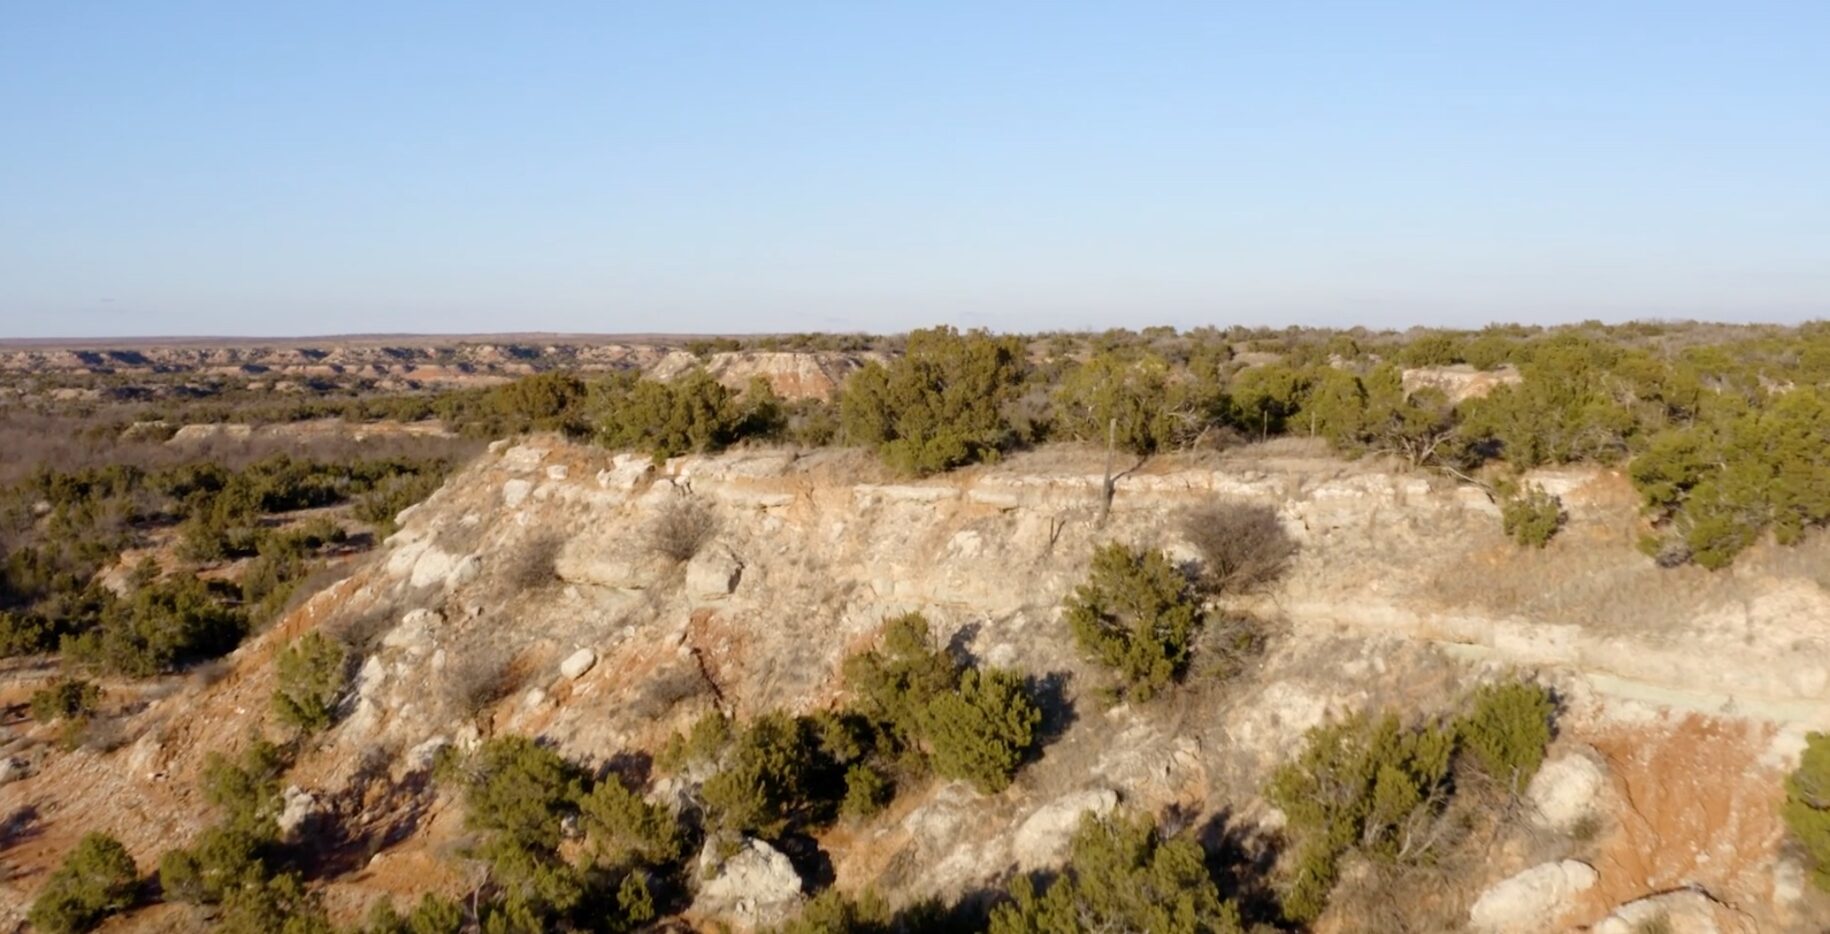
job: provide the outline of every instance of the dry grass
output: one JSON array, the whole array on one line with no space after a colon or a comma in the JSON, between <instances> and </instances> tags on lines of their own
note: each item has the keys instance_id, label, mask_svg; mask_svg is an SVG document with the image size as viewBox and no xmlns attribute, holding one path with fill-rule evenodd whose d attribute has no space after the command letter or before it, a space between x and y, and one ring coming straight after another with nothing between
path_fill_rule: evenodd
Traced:
<instances>
[{"instance_id":1,"label":"dry grass","mask_svg":"<svg viewBox=\"0 0 1830 934\"><path fill-rule=\"evenodd\" d=\"M1210 593L1221 594L1247 593L1264 587L1283 576L1298 548L1284 528L1275 510L1267 505L1237 502L1220 502L1193 508L1181 517L1181 532L1202 555L1201 583Z\"/></svg>"},{"instance_id":2,"label":"dry grass","mask_svg":"<svg viewBox=\"0 0 1830 934\"><path fill-rule=\"evenodd\" d=\"M687 562L717 533L718 520L709 507L697 499L683 498L671 502L663 508L647 530L647 540L651 550L676 562Z\"/></svg>"}]
</instances>

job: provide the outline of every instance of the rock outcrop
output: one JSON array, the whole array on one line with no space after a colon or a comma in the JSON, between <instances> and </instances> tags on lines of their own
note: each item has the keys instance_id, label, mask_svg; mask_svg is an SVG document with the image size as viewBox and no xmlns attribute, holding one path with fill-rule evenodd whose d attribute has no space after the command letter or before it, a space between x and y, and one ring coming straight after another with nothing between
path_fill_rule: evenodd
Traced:
<instances>
[{"instance_id":1,"label":"rock outcrop","mask_svg":"<svg viewBox=\"0 0 1830 934\"><path fill-rule=\"evenodd\" d=\"M1124 808L1258 829L1276 822L1258 789L1314 725L1358 709L1439 710L1482 680L1523 672L1553 685L1563 706L1557 743L1526 797L1542 827L1454 897L1492 931L1532 914L1550 931L1594 926L1635 902L1691 886L1744 913L1756 929L1785 930L1808 909L1781 906L1776 798L1804 730L1830 727L1830 591L1818 581L1830 544L1753 548L1729 573L1659 569L1634 550L1639 506L1623 478L1600 470L1556 475L1570 524L1546 550L1520 551L1506 540L1486 497L1443 478L1326 457L1293 443L1150 462L1122 479L1102 524L1101 452L1055 447L926 481L902 481L856 451L745 450L666 463L540 438L498 446L409 513L378 554L234 654L222 678L181 683L124 717L122 749L52 757L5 787L8 798L36 809L43 826L6 854L30 870L0 884L0 922L18 916L48 870L86 829L109 829L147 866L212 818L195 788L206 750L235 751L268 710L275 648L313 627L344 635L364 652L346 716L304 752L289 781L359 827L398 828L380 865L438 866L463 837L458 805L425 777L439 750L510 732L535 736L592 769L645 758L705 712L819 711L843 698L842 661L894 614L920 610L952 651L1032 675L1050 707L1049 740L1008 791L987 797L955 782L905 788L889 813L816 839L840 888L873 887L895 901L965 895L1059 861L1081 814ZM1099 699L1109 675L1080 654L1058 613L1098 544L1113 540L1177 550L1180 511L1218 498L1271 504L1302 550L1274 589L1214 608L1264 619L1272 636L1237 677L1192 676L1159 702L1112 707ZM752 841L700 887L702 917L765 925L810 894L784 854ZM644 529L683 496L715 514L717 531L685 566L653 553ZM428 885L424 871L410 879L356 874L322 882L353 917L375 896ZM696 778L671 776L653 797L677 802Z\"/></svg>"}]
</instances>

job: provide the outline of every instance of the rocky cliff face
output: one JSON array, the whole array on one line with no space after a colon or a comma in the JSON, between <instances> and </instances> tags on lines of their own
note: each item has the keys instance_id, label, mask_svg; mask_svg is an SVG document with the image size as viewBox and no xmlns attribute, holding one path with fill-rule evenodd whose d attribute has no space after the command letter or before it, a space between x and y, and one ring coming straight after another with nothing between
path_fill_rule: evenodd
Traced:
<instances>
[{"instance_id":1,"label":"rocky cliff face","mask_svg":"<svg viewBox=\"0 0 1830 934\"><path fill-rule=\"evenodd\" d=\"M425 782L436 750L493 732L537 733L584 762L639 758L704 711L816 710L840 696L839 662L893 614L920 609L957 651L1036 675L1050 702L1050 743L1007 793L988 797L941 783L900 797L889 813L821 840L840 887L871 885L895 897L957 896L1059 860L1079 813L1124 806L1178 814L1249 844L1272 836L1280 817L1257 797L1262 779L1325 717L1373 705L1427 710L1481 679L1518 668L1555 687L1565 706L1550 765L1529 793L1536 832L1511 838L1486 868L1442 896L1476 928L1555 931L1661 915L1722 930L1807 930L1822 909L1783 850L1775 805L1805 729L1830 726L1830 547L1753 553L1729 572L1661 571L1633 550L1634 499L1622 478L1603 472L1561 472L1537 479L1564 496L1572 524L1547 551L1521 553L1500 536L1495 509L1478 490L1274 443L1218 457L1160 459L1125 477L1102 525L1098 452L1053 448L933 480L900 483L854 452L747 451L662 465L544 438L498 447L417 508L376 558L236 654L222 673L149 695L112 753L83 751L30 763L0 794L31 811L36 829L4 856L21 870L0 886L0 915L17 918L45 871L87 829L114 831L145 864L205 821L194 783L205 750L233 748L264 720L276 646L314 626L370 646L344 719L294 770L300 796L342 829L325 841L351 868L325 885L332 905L354 915L374 893L466 884L449 846L460 834L458 810ZM1244 675L1224 681L1197 670L1180 690L1148 705L1108 707L1097 696L1105 675L1079 658L1057 611L1098 543L1114 539L1187 553L1175 530L1182 509L1217 497L1272 503L1303 547L1292 573L1273 592L1216 612L1250 612L1273 623L1267 648ZM660 514L689 500L716 517L716 532L683 564L658 555L647 536ZM759 879L780 867L757 853Z\"/></svg>"}]
</instances>

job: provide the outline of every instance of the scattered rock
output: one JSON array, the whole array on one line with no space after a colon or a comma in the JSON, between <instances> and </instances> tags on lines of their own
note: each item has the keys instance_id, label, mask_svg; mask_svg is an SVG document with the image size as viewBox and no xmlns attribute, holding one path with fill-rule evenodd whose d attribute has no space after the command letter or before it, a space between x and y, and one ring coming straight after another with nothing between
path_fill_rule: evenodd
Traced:
<instances>
[{"instance_id":1,"label":"scattered rock","mask_svg":"<svg viewBox=\"0 0 1830 934\"><path fill-rule=\"evenodd\" d=\"M1537 865L1489 887L1475 902L1470 913L1470 926L1473 930L1490 934L1526 934L1532 932L1560 930L1557 921L1570 907L1575 896L1593 886L1598 878L1597 872L1587 864L1573 859Z\"/></svg>"},{"instance_id":2,"label":"scattered rock","mask_svg":"<svg viewBox=\"0 0 1830 934\"><path fill-rule=\"evenodd\" d=\"M29 772L29 765L25 760L14 757L0 757L0 786L24 778Z\"/></svg>"},{"instance_id":3,"label":"scattered rock","mask_svg":"<svg viewBox=\"0 0 1830 934\"><path fill-rule=\"evenodd\" d=\"M1592 928L1593 934L1630 934L1653 929L1675 934L1753 934L1753 927L1703 891L1692 889L1666 893L1627 903Z\"/></svg>"},{"instance_id":4,"label":"scattered rock","mask_svg":"<svg viewBox=\"0 0 1830 934\"><path fill-rule=\"evenodd\" d=\"M445 579L444 586L448 589L456 589L476 579L480 575L482 562L480 556L472 554L460 559Z\"/></svg>"},{"instance_id":5,"label":"scattered rock","mask_svg":"<svg viewBox=\"0 0 1830 934\"><path fill-rule=\"evenodd\" d=\"M399 624L387 632L381 640L384 647L401 649L416 653L429 647L433 630L444 622L442 616L432 609L417 608L404 614Z\"/></svg>"},{"instance_id":6,"label":"scattered rock","mask_svg":"<svg viewBox=\"0 0 1830 934\"><path fill-rule=\"evenodd\" d=\"M282 793L282 810L276 821L283 841L295 842L305 835L313 821L321 814L321 809L314 796L295 785L289 785Z\"/></svg>"},{"instance_id":7,"label":"scattered rock","mask_svg":"<svg viewBox=\"0 0 1830 934\"><path fill-rule=\"evenodd\" d=\"M1105 816L1117 806L1117 793L1109 789L1095 789L1068 795L1054 800L1038 809L1017 829L1012 842L1012 854L1022 871L1058 865L1064 859L1070 839L1086 813Z\"/></svg>"},{"instance_id":8,"label":"scattered rock","mask_svg":"<svg viewBox=\"0 0 1830 934\"><path fill-rule=\"evenodd\" d=\"M512 508L518 507L527 499L533 488L532 482L525 479L518 478L505 481L502 490L502 495L505 506Z\"/></svg>"},{"instance_id":9,"label":"scattered rock","mask_svg":"<svg viewBox=\"0 0 1830 934\"><path fill-rule=\"evenodd\" d=\"M738 584L743 570L743 564L723 545L704 549L690 560L686 569L686 586L689 596L695 600L719 599L732 593Z\"/></svg>"},{"instance_id":10,"label":"scattered rock","mask_svg":"<svg viewBox=\"0 0 1830 934\"><path fill-rule=\"evenodd\" d=\"M410 579L411 586L418 588L428 587L437 584L443 585L450 579L460 560L457 556L452 555L435 546L427 545L420 552L413 564Z\"/></svg>"},{"instance_id":11,"label":"scattered rock","mask_svg":"<svg viewBox=\"0 0 1830 934\"><path fill-rule=\"evenodd\" d=\"M451 745L451 740L444 736L440 735L431 737L409 749L403 757L403 766L406 774L422 774L431 770L437 760L438 754Z\"/></svg>"},{"instance_id":12,"label":"scattered rock","mask_svg":"<svg viewBox=\"0 0 1830 934\"><path fill-rule=\"evenodd\" d=\"M764 842L746 838L736 854L719 864L716 854L718 841L708 841L698 860L702 884L693 908L696 913L722 920L744 930L782 923L797 912L802 901L802 882L788 857Z\"/></svg>"},{"instance_id":13,"label":"scattered rock","mask_svg":"<svg viewBox=\"0 0 1830 934\"><path fill-rule=\"evenodd\" d=\"M595 664L597 660L596 653L589 647L579 649L563 660L560 666L560 672L566 678L575 680L590 670Z\"/></svg>"}]
</instances>

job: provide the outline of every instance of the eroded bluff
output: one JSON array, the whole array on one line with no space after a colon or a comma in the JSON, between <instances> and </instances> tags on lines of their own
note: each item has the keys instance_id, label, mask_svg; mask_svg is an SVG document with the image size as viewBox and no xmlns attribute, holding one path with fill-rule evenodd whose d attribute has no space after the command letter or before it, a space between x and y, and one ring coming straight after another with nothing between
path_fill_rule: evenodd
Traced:
<instances>
[{"instance_id":1,"label":"eroded bluff","mask_svg":"<svg viewBox=\"0 0 1830 934\"><path fill-rule=\"evenodd\" d=\"M474 884L452 845L462 836L461 807L426 778L439 749L510 731L543 737L582 763L642 758L704 712L816 711L842 698L841 659L868 644L886 617L918 609L958 653L1033 674L1050 686L1050 739L1009 791L990 797L941 781L901 794L888 812L820 839L839 887L874 887L894 900L961 896L1059 862L1080 813L1128 806L1203 825L1244 847L1273 844L1281 816L1258 796L1262 782L1318 722L1359 709L1435 710L1478 681L1516 670L1553 686L1564 707L1548 764L1525 796L1530 814L1486 863L1439 895L1463 924L1482 930L1631 930L1645 918L1666 917L1681 930L1808 930L1820 910L1784 844L1775 806L1806 729L1830 726L1830 607L1824 545L1756 551L1730 571L1660 570L1634 550L1635 499L1620 476L1593 470L1535 477L1564 498L1571 525L1548 550L1520 551L1500 536L1496 509L1478 489L1275 444L1223 456L1156 459L1122 478L1106 516L1099 451L1051 448L929 481L895 482L857 453L751 451L651 465L646 459L540 438L497 447L404 517L401 529L374 558L236 654L225 676L192 683L138 713L120 750L59 757L5 791L37 800L46 832L30 844L50 861L86 829L110 829L146 864L206 821L194 782L205 749L234 747L263 722L276 645L315 626L369 647L342 719L293 771L294 797L340 830L325 840L356 853L324 889L335 911L353 918L377 895ZM1302 547L1289 574L1269 592L1212 610L1256 616L1271 632L1262 655L1232 679L1198 677L1149 704L1110 706L1099 690L1109 676L1078 654L1059 610L1098 544L1113 539L1193 557L1177 531L1185 508L1222 497L1271 504ZM793 910L799 885L763 854L749 871L757 890L702 902L702 918L745 924ZM680 502L697 503L714 522L690 560L658 553L650 530ZM3 894L16 915L35 886L16 878ZM683 789L663 779L651 795L670 801Z\"/></svg>"}]
</instances>

